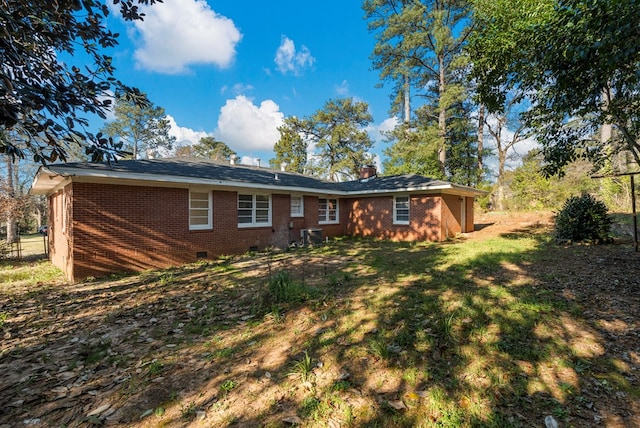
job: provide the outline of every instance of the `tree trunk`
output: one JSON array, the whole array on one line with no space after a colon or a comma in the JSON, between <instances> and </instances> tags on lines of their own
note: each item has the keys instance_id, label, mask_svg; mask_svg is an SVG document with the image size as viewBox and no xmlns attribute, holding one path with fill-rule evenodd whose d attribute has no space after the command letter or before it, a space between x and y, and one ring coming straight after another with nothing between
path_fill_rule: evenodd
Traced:
<instances>
[{"instance_id":1,"label":"tree trunk","mask_svg":"<svg viewBox=\"0 0 640 428\"><path fill-rule=\"evenodd\" d=\"M504 210L504 172L506 160L506 151L501 150L499 146L498 153L498 168L497 189L496 208L499 212Z\"/></svg>"},{"instance_id":2,"label":"tree trunk","mask_svg":"<svg viewBox=\"0 0 640 428\"><path fill-rule=\"evenodd\" d=\"M479 107L478 118L478 124L477 147L477 161L478 175L478 184L482 181L483 171L484 166L483 163L483 142L484 132L485 110L485 106L481 104Z\"/></svg>"},{"instance_id":3,"label":"tree trunk","mask_svg":"<svg viewBox=\"0 0 640 428\"><path fill-rule=\"evenodd\" d=\"M442 174L445 175L446 169L446 110L447 106L443 103L446 88L445 71L444 58L441 54L438 59L439 65L439 115L438 122L440 142L440 146L438 150L438 157Z\"/></svg>"},{"instance_id":4,"label":"tree trunk","mask_svg":"<svg viewBox=\"0 0 640 428\"><path fill-rule=\"evenodd\" d=\"M601 130L600 141L604 144L610 140L612 136L612 123L603 123ZM604 88L602 92L602 110L607 112L609 104L610 92L608 88Z\"/></svg>"},{"instance_id":5,"label":"tree trunk","mask_svg":"<svg viewBox=\"0 0 640 428\"><path fill-rule=\"evenodd\" d=\"M410 86L408 74L406 76L405 74L404 91L404 123L409 125L410 121L411 112L410 107Z\"/></svg>"},{"instance_id":6,"label":"tree trunk","mask_svg":"<svg viewBox=\"0 0 640 428\"><path fill-rule=\"evenodd\" d=\"M18 241L18 233L17 220L15 216L15 188L14 179L13 164L11 156L7 155L6 157L7 171L7 190L9 194L9 202L7 206L6 219L7 223L6 236L6 241L9 243L14 243Z\"/></svg>"}]
</instances>

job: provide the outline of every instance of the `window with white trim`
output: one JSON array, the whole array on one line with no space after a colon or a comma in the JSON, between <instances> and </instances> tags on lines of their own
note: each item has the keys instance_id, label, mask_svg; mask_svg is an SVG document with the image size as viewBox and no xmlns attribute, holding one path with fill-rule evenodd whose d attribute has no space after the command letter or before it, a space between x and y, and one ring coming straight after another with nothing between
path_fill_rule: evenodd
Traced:
<instances>
[{"instance_id":1,"label":"window with white trim","mask_svg":"<svg viewBox=\"0 0 640 428\"><path fill-rule=\"evenodd\" d=\"M304 203L303 196L292 195L290 198L290 217L304 217Z\"/></svg>"},{"instance_id":2,"label":"window with white trim","mask_svg":"<svg viewBox=\"0 0 640 428\"><path fill-rule=\"evenodd\" d=\"M212 199L211 192L193 191L189 191L189 229L193 230L212 229Z\"/></svg>"},{"instance_id":3,"label":"window with white trim","mask_svg":"<svg viewBox=\"0 0 640 428\"><path fill-rule=\"evenodd\" d=\"M238 194L238 227L271 226L271 195L249 194Z\"/></svg>"},{"instance_id":4,"label":"window with white trim","mask_svg":"<svg viewBox=\"0 0 640 428\"><path fill-rule=\"evenodd\" d=\"M409 196L394 196L394 215L393 219L394 224L409 224L410 217L409 212L410 203L409 202Z\"/></svg>"},{"instance_id":5,"label":"window with white trim","mask_svg":"<svg viewBox=\"0 0 640 428\"><path fill-rule=\"evenodd\" d=\"M338 208L338 199L334 198L319 198L319 224L335 223L339 223Z\"/></svg>"}]
</instances>

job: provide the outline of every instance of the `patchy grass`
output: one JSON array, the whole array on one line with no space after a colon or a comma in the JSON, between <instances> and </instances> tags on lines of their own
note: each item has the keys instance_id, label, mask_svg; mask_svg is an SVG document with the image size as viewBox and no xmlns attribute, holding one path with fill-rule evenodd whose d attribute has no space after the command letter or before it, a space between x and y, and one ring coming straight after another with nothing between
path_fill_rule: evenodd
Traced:
<instances>
[{"instance_id":1,"label":"patchy grass","mask_svg":"<svg viewBox=\"0 0 640 428\"><path fill-rule=\"evenodd\" d=\"M47 425L81 425L93 409L92 422L120 426L254 426L277 427L293 423L308 427L513 427L544 426L545 417L552 416L564 427L631 426L640 418L638 403L640 358L637 350L639 263L628 247L554 246L543 226L517 227L484 238L442 243L398 243L340 238L327 246L288 253L252 254L126 277L68 285L45 263L2 267L0 329L5 338L0 349L0 373L4 386L0 399L7 404L0 423L36 419Z\"/></svg>"}]
</instances>

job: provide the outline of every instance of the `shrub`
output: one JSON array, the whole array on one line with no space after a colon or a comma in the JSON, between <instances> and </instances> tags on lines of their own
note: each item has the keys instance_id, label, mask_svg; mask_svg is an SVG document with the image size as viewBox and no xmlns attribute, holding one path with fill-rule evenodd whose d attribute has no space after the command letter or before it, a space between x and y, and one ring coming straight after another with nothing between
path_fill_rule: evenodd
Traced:
<instances>
[{"instance_id":1,"label":"shrub","mask_svg":"<svg viewBox=\"0 0 640 428\"><path fill-rule=\"evenodd\" d=\"M304 294L305 290L303 285L293 280L287 272L279 272L270 280L268 293L272 303L295 303L304 300Z\"/></svg>"},{"instance_id":2,"label":"shrub","mask_svg":"<svg viewBox=\"0 0 640 428\"><path fill-rule=\"evenodd\" d=\"M598 243L608 242L611 240L610 235L610 228L612 221L608 214L606 205L589 194L584 194L581 196L573 196L565 201L562 208L555 218L555 232L556 240L561 241L584 241Z\"/></svg>"}]
</instances>

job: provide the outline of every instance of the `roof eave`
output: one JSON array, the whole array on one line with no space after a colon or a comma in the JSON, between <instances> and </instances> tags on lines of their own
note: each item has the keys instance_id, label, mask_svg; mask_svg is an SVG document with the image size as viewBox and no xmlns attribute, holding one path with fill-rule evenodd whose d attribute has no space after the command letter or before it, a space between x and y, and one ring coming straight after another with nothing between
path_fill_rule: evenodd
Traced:
<instances>
[{"instance_id":1,"label":"roof eave","mask_svg":"<svg viewBox=\"0 0 640 428\"><path fill-rule=\"evenodd\" d=\"M260 183L214 179L208 179L178 176L171 176L152 174L111 171L106 172L98 171L90 171L72 168L56 167L54 170L47 169L45 174L52 180L65 181L72 177L77 181L86 182L98 181L103 182L134 182L138 185L144 185L157 186L173 184L182 187L204 186L243 189L251 188L260 190L283 191L298 193L308 193L342 195L346 192L336 189L323 189L295 186L287 186L277 183L272 185ZM50 194L56 187L41 185L44 169L38 172L32 186L31 193L36 194Z\"/></svg>"},{"instance_id":2,"label":"roof eave","mask_svg":"<svg viewBox=\"0 0 640 428\"><path fill-rule=\"evenodd\" d=\"M79 181L120 182L132 181L131 184L157 186L173 184L180 187L201 186L207 186L240 189L252 189L298 193L325 194L340 196L370 196L388 194L423 192L434 193L446 191L465 196L481 196L488 192L470 187L449 183L434 185L410 186L402 188L387 189L354 190L328 189L311 187L289 186L280 183L268 184L245 181L237 181L151 174L113 171L100 171L66 167L62 165L57 166L40 167L31 187L31 194L50 194L73 178ZM50 182L45 181L44 176L49 178Z\"/></svg>"},{"instance_id":3,"label":"roof eave","mask_svg":"<svg viewBox=\"0 0 640 428\"><path fill-rule=\"evenodd\" d=\"M40 166L35 176L29 191L30 194L35 195L47 195L54 192L68 182L73 174L63 174L56 172L45 166Z\"/></svg>"},{"instance_id":4,"label":"roof eave","mask_svg":"<svg viewBox=\"0 0 640 428\"><path fill-rule=\"evenodd\" d=\"M450 184L432 186L428 185L422 186L414 186L392 189L376 189L363 191L361 190L355 190L347 191L346 194L350 196L363 196L367 195L390 194L422 192L436 193L449 190L450 191L454 191L455 194L459 194L467 196L480 196L489 192L476 189L470 187L457 185L449 183Z\"/></svg>"}]
</instances>

